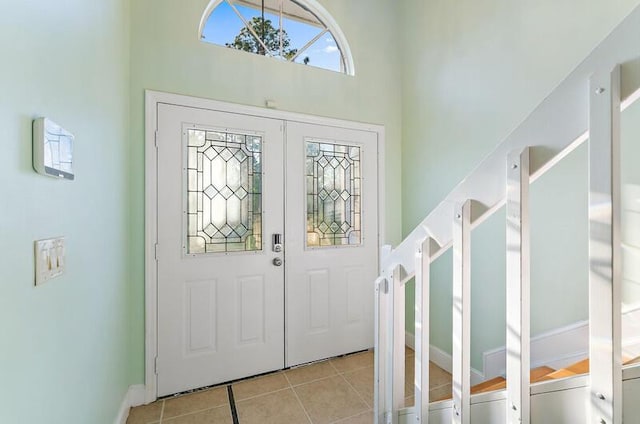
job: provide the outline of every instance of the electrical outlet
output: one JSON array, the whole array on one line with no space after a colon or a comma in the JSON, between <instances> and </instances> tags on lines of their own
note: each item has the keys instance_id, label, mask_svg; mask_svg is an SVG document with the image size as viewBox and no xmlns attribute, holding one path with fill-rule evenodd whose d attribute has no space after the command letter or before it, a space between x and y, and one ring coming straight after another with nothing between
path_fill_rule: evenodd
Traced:
<instances>
[{"instance_id":1,"label":"electrical outlet","mask_svg":"<svg viewBox=\"0 0 640 424\"><path fill-rule=\"evenodd\" d=\"M65 270L65 246L63 237L41 240L34 242L35 252L35 282L36 286L44 283L49 280L57 277L63 274Z\"/></svg>"}]
</instances>

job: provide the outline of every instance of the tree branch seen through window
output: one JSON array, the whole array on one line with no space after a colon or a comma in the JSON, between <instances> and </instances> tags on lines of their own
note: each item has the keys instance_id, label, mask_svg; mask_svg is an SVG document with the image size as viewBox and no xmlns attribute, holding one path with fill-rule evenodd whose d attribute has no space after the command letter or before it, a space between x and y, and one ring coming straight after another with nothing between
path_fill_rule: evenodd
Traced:
<instances>
[{"instance_id":1,"label":"tree branch seen through window","mask_svg":"<svg viewBox=\"0 0 640 424\"><path fill-rule=\"evenodd\" d=\"M242 28L232 43L225 43L227 47L254 53L262 55L266 55L265 47L276 56L280 56L280 30L274 27L271 20L258 17L254 17L247 23L253 32L246 26ZM285 30L282 30L282 57L289 60L296 55L298 49L290 48L290 39ZM309 63L309 58L305 56L304 61L305 65ZM259 41L254 34L254 32L259 37Z\"/></svg>"}]
</instances>

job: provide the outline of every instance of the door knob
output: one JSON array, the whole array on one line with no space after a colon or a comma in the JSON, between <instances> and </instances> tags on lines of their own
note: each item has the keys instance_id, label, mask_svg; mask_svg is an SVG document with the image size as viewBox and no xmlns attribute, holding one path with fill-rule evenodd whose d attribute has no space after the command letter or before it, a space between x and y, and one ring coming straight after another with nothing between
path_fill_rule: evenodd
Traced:
<instances>
[{"instance_id":1,"label":"door knob","mask_svg":"<svg viewBox=\"0 0 640 424\"><path fill-rule=\"evenodd\" d=\"M274 258L273 261L273 265L276 266L282 266L283 262L281 258Z\"/></svg>"}]
</instances>

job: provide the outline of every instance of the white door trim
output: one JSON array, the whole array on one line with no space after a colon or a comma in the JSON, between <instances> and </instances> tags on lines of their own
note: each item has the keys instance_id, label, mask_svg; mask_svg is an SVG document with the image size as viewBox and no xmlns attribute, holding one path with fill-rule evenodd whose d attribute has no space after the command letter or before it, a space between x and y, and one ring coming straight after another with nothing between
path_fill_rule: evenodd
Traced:
<instances>
[{"instance_id":1,"label":"white door trim","mask_svg":"<svg viewBox=\"0 0 640 424\"><path fill-rule=\"evenodd\" d=\"M157 110L158 104L167 104L275 119L373 132L377 134L378 144L378 242L380 247L385 240L385 215L384 211L385 199L385 128L381 125L362 123L297 113L236 104L207 99L148 90L145 93L145 382L146 390L145 399L146 403L157 400L157 382L156 367L158 332L157 321L157 267L155 246L157 242L157 163L156 144Z\"/></svg>"}]
</instances>

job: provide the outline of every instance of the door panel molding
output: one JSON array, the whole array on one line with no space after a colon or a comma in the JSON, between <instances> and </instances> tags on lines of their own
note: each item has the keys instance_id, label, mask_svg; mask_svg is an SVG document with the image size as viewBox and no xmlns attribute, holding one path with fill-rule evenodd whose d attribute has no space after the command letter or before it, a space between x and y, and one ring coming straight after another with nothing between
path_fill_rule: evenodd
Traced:
<instances>
[{"instance_id":1,"label":"door panel molding","mask_svg":"<svg viewBox=\"0 0 640 424\"><path fill-rule=\"evenodd\" d=\"M208 99L149 90L145 93L145 264L145 402L151 402L157 400L157 368L162 366L157 357L158 349L158 324L157 283L158 279L157 258L162 256L162 246L157 245L158 211L158 181L157 130L159 105L164 104L237 114L263 118L268 118L286 121L373 132L377 134L378 166L378 246L385 240L384 224L385 220L385 183L385 128L381 125L355 122L337 119L229 103ZM270 249L270 240L264 239L265 249Z\"/></svg>"}]
</instances>

